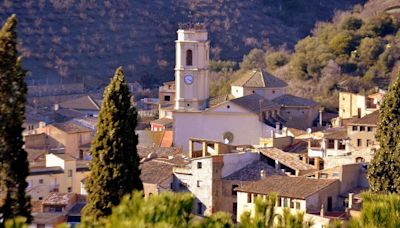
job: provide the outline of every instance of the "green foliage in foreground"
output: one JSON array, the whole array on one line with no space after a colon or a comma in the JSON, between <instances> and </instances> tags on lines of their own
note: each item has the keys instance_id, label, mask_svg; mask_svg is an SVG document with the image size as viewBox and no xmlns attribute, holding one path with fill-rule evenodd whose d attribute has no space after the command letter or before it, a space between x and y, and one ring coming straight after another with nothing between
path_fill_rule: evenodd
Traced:
<instances>
[{"instance_id":1,"label":"green foliage in foreground","mask_svg":"<svg viewBox=\"0 0 400 228\"><path fill-rule=\"evenodd\" d=\"M384 227L391 228L400 227L400 195L396 194L389 194L387 195L383 194L363 193L363 207L361 213L361 218L358 220L352 219L346 227L353 228L373 228Z\"/></svg>"},{"instance_id":2,"label":"green foliage in foreground","mask_svg":"<svg viewBox=\"0 0 400 228\"><path fill-rule=\"evenodd\" d=\"M196 219L192 214L194 198L191 194L176 194L169 192L153 196L148 199L144 199L141 192L135 192L131 195L125 196L117 207L113 208L112 214L103 220L105 227L173 227L179 228L188 227L224 227L228 228L233 226L230 216L224 213L217 213L205 219ZM90 224L86 223L80 227L94 227Z\"/></svg>"},{"instance_id":3,"label":"green foliage in foreground","mask_svg":"<svg viewBox=\"0 0 400 228\"><path fill-rule=\"evenodd\" d=\"M258 196L255 201L255 213L253 217L251 216L249 212L246 212L241 215L241 222L240 227L247 228L273 228L271 227L280 228L307 228L313 225L312 221L308 221L304 220L304 213L292 214L288 208L284 208L282 214L276 213L275 208L277 198L275 194L271 194L264 199Z\"/></svg>"},{"instance_id":4,"label":"green foliage in foreground","mask_svg":"<svg viewBox=\"0 0 400 228\"><path fill-rule=\"evenodd\" d=\"M383 193L400 193L400 143L399 145L400 130L400 74L395 83L390 88L384 99L380 109L380 115L376 137L380 147L376 153L375 153L368 170L368 177L372 192Z\"/></svg>"}]
</instances>

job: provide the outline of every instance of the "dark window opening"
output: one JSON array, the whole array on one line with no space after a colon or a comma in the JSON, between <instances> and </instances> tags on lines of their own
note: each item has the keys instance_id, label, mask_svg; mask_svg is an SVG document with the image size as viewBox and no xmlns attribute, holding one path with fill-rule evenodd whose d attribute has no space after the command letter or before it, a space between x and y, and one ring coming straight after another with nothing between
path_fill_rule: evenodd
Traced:
<instances>
[{"instance_id":1,"label":"dark window opening","mask_svg":"<svg viewBox=\"0 0 400 228\"><path fill-rule=\"evenodd\" d=\"M197 214L202 214L202 204L203 203L199 202L197 204Z\"/></svg>"},{"instance_id":2,"label":"dark window opening","mask_svg":"<svg viewBox=\"0 0 400 228\"><path fill-rule=\"evenodd\" d=\"M360 147L362 146L362 140L361 139L357 139L357 146Z\"/></svg>"},{"instance_id":3,"label":"dark window opening","mask_svg":"<svg viewBox=\"0 0 400 228\"><path fill-rule=\"evenodd\" d=\"M353 131L357 131L358 129L358 127L357 126L353 126L352 129Z\"/></svg>"},{"instance_id":4,"label":"dark window opening","mask_svg":"<svg viewBox=\"0 0 400 228\"><path fill-rule=\"evenodd\" d=\"M192 57L193 53L192 55L192 49L191 51L190 49L186 51L186 65L188 66L192 66L193 62L192 60L193 56Z\"/></svg>"},{"instance_id":5,"label":"dark window opening","mask_svg":"<svg viewBox=\"0 0 400 228\"><path fill-rule=\"evenodd\" d=\"M360 126L360 131L365 131L365 127L364 126Z\"/></svg>"},{"instance_id":6,"label":"dark window opening","mask_svg":"<svg viewBox=\"0 0 400 228\"><path fill-rule=\"evenodd\" d=\"M197 168L200 169L202 168L202 162L197 162Z\"/></svg>"},{"instance_id":7,"label":"dark window opening","mask_svg":"<svg viewBox=\"0 0 400 228\"><path fill-rule=\"evenodd\" d=\"M164 96L164 101L170 101L171 97L169 96Z\"/></svg>"},{"instance_id":8,"label":"dark window opening","mask_svg":"<svg viewBox=\"0 0 400 228\"><path fill-rule=\"evenodd\" d=\"M232 185L232 195L235 196L237 195L237 191L234 189L238 187L238 185Z\"/></svg>"},{"instance_id":9,"label":"dark window opening","mask_svg":"<svg viewBox=\"0 0 400 228\"><path fill-rule=\"evenodd\" d=\"M368 132L372 132L373 128L371 127L369 127L367 128Z\"/></svg>"},{"instance_id":10,"label":"dark window opening","mask_svg":"<svg viewBox=\"0 0 400 228\"><path fill-rule=\"evenodd\" d=\"M333 149L334 147L334 140L330 139L328 141L328 147L327 148L329 149Z\"/></svg>"}]
</instances>

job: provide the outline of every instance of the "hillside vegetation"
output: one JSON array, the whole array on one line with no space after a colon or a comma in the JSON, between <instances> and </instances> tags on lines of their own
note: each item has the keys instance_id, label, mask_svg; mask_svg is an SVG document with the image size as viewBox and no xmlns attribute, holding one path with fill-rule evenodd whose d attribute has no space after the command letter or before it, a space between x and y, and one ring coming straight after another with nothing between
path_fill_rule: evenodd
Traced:
<instances>
[{"instance_id":1,"label":"hillside vegetation","mask_svg":"<svg viewBox=\"0 0 400 228\"><path fill-rule=\"evenodd\" d=\"M194 21L203 21L209 31L212 49L211 54L213 59L230 59L238 61L251 49L286 44L291 49L298 40L308 35L316 21L329 20L336 10L351 8L354 4L363 3L365 0L255 0L241 1L219 0L155 0L151 1L139 0L120 0L116 1L102 0L97 1L87 0L5 0L0 3L0 23L12 13L16 13L19 20L20 50L25 57L24 66L30 71L27 78L29 84L76 81L84 81L87 86L102 86L108 83L114 69L119 65L123 66L129 81L140 80L150 86L158 81L165 81L173 79L174 57L174 44L178 23L187 21L188 12L192 11Z\"/></svg>"},{"instance_id":2,"label":"hillside vegetation","mask_svg":"<svg viewBox=\"0 0 400 228\"><path fill-rule=\"evenodd\" d=\"M212 86L213 96L221 95L227 89L227 85L244 71L253 68L265 68L288 81L291 93L317 100L327 107L336 107L338 91L367 92L378 87L386 89L392 78L396 76L400 65L400 24L396 16L381 12L376 12L372 15L366 16L362 7L355 7L352 11L338 12L331 22L323 22L317 23L311 35L301 40L296 44L293 52L286 49L254 49L245 56L240 64L240 70L225 78L221 72L214 76L222 83Z\"/></svg>"}]
</instances>

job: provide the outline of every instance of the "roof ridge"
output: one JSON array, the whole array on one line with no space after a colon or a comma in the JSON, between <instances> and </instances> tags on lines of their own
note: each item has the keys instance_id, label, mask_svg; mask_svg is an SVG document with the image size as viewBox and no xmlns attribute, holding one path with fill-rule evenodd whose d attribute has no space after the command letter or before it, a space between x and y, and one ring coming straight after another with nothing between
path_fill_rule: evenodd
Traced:
<instances>
[{"instance_id":1,"label":"roof ridge","mask_svg":"<svg viewBox=\"0 0 400 228\"><path fill-rule=\"evenodd\" d=\"M251 79L252 79L257 72L257 70L251 70L253 71L251 75L243 84L243 86Z\"/></svg>"},{"instance_id":2,"label":"roof ridge","mask_svg":"<svg viewBox=\"0 0 400 228\"><path fill-rule=\"evenodd\" d=\"M90 95L87 95L88 99L99 109L100 109L100 107L94 100Z\"/></svg>"}]
</instances>

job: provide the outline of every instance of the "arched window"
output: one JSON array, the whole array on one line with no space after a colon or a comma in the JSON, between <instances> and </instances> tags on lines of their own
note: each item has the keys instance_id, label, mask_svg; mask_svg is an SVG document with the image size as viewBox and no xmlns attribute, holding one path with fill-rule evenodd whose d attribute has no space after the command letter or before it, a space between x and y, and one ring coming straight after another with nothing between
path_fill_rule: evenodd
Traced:
<instances>
[{"instance_id":1,"label":"arched window","mask_svg":"<svg viewBox=\"0 0 400 228\"><path fill-rule=\"evenodd\" d=\"M193 63L192 58L192 49L191 51L190 49L186 51L186 65L188 66L192 66Z\"/></svg>"}]
</instances>

